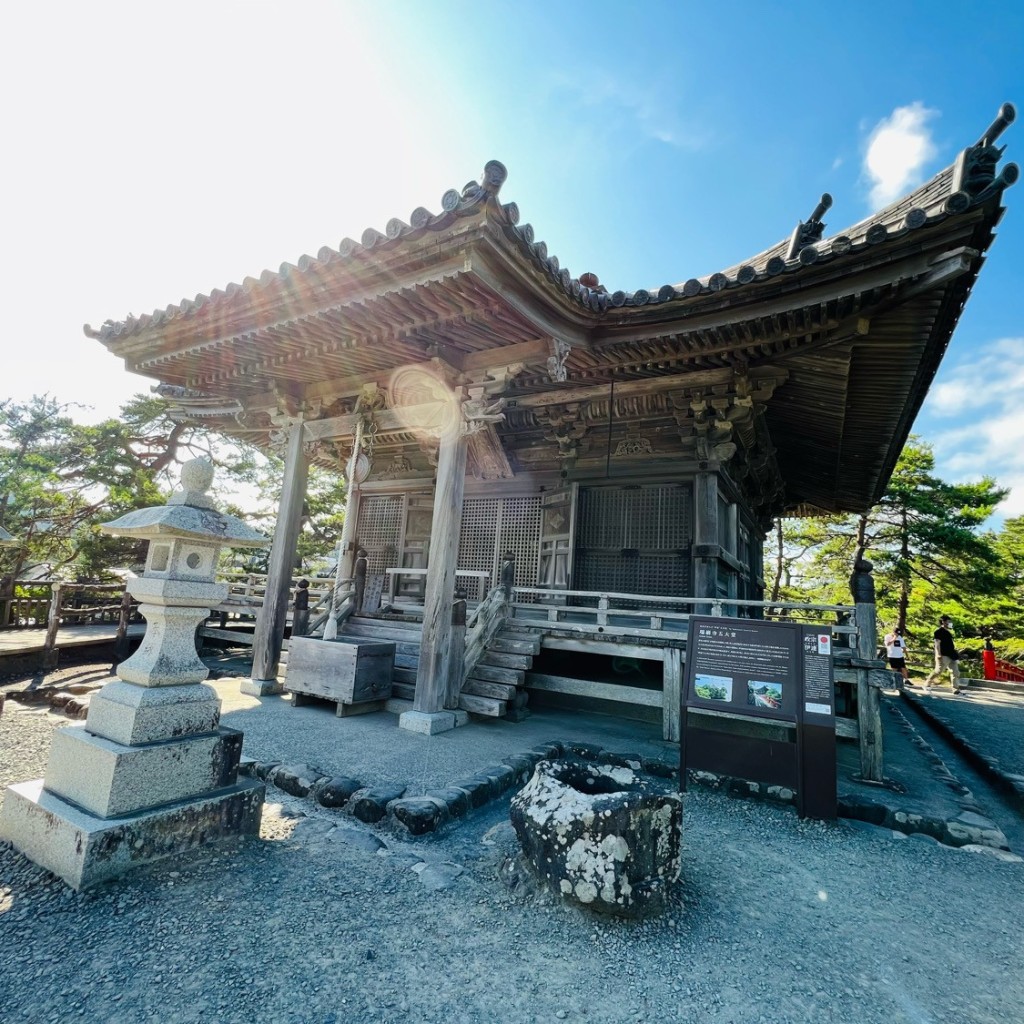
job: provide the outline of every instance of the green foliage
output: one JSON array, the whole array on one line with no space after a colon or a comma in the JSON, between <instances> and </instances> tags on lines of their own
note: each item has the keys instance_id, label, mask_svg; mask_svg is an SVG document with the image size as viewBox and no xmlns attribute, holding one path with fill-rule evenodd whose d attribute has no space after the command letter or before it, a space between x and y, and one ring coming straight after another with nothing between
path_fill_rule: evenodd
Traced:
<instances>
[{"instance_id":1,"label":"green foliage","mask_svg":"<svg viewBox=\"0 0 1024 1024\"><path fill-rule=\"evenodd\" d=\"M783 566L783 583L779 587L779 600L798 593L798 599L819 603L850 603L849 579L855 559L862 554L873 562L880 631L899 624L908 640L908 659L922 665L931 658L931 635L940 614L949 614L957 625L958 641L972 651L970 641L998 628L1004 636L1024 636L1024 617L1020 612L1024 586L1020 569L1014 570L1024 552L1024 524L1011 519L1000 534L984 533L980 528L1007 494L990 477L970 484L950 484L935 476L933 448L912 436L901 455L887 489L880 502L865 515L782 521L782 555L778 551L778 528L774 547L766 556L766 566Z\"/></svg>"},{"instance_id":2,"label":"green foliage","mask_svg":"<svg viewBox=\"0 0 1024 1024\"><path fill-rule=\"evenodd\" d=\"M225 440L195 424L173 422L160 398L138 394L124 406L119 417L89 426L74 422L73 408L42 395L26 403L0 403L0 524L15 538L16 546L0 548L0 575L18 577L30 566L47 563L58 578L96 579L113 567L139 565L144 556L144 543L101 535L99 526L133 509L162 504L177 483L181 463L200 455L211 458L218 467L214 497L226 508L225 493L268 479L267 460L257 451ZM314 492L326 509L332 499L326 484ZM265 515L272 528L277 496L273 496Z\"/></svg>"}]
</instances>

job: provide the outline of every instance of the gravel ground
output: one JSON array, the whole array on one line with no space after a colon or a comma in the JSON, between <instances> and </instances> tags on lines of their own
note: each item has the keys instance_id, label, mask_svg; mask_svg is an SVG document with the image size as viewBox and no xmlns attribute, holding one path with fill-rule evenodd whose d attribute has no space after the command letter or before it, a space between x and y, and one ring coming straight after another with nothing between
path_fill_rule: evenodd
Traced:
<instances>
[{"instance_id":1,"label":"gravel ground","mask_svg":"<svg viewBox=\"0 0 1024 1024\"><path fill-rule=\"evenodd\" d=\"M682 878L667 914L653 921L632 923L599 918L502 880L500 866L514 846L503 801L447 835L413 842L270 790L261 837L157 864L95 891L77 894L0 844L0 1021L89 1021L386 1022L683 1021L743 1024L832 1020L846 1022L1019 1021L1024 995L1019 907L1024 863L992 852L964 852L867 826L800 822L791 810L695 790L686 795ZM66 718L9 703L0 721L0 786L43 774L52 732Z\"/></svg>"}]
</instances>

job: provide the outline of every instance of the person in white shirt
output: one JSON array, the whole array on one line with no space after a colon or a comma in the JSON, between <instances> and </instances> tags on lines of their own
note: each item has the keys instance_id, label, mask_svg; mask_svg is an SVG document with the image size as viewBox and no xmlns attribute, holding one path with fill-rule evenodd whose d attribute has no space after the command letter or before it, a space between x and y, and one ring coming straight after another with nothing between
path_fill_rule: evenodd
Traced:
<instances>
[{"instance_id":1,"label":"person in white shirt","mask_svg":"<svg viewBox=\"0 0 1024 1024\"><path fill-rule=\"evenodd\" d=\"M890 666L894 670L900 672L905 685L914 686L909 680L909 673L906 666L905 655L905 643L901 630L897 627L893 627L892 631L885 636L884 641Z\"/></svg>"}]
</instances>

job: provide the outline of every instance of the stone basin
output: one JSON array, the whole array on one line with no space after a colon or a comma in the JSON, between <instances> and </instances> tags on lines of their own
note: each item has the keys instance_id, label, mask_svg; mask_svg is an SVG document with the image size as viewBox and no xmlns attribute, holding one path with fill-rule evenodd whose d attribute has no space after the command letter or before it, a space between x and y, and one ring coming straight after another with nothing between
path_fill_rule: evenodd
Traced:
<instances>
[{"instance_id":1,"label":"stone basin","mask_svg":"<svg viewBox=\"0 0 1024 1024\"><path fill-rule=\"evenodd\" d=\"M530 781L511 801L511 820L521 846L524 859L535 876L566 899L597 911L627 917L643 916L663 911L670 887L679 875L682 802L678 793L664 791L628 767L561 760L539 762Z\"/></svg>"}]
</instances>

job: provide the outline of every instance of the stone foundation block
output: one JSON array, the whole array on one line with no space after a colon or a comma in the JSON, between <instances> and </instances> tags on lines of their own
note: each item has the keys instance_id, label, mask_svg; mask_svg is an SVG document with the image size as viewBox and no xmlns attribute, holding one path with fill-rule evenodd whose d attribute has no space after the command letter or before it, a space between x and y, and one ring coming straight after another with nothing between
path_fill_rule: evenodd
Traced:
<instances>
[{"instance_id":1,"label":"stone foundation block","mask_svg":"<svg viewBox=\"0 0 1024 1024\"><path fill-rule=\"evenodd\" d=\"M283 684L275 680L260 680L249 678L241 680L239 689L242 694L253 696L261 696L285 693Z\"/></svg>"},{"instance_id":2,"label":"stone foundation block","mask_svg":"<svg viewBox=\"0 0 1024 1024\"><path fill-rule=\"evenodd\" d=\"M399 727L411 731L431 735L450 730L456 728L456 717L453 712L447 711L428 713L413 710L403 712L399 719Z\"/></svg>"},{"instance_id":3,"label":"stone foundation block","mask_svg":"<svg viewBox=\"0 0 1024 1024\"><path fill-rule=\"evenodd\" d=\"M220 701L213 687L202 684L192 684L170 687L145 687L121 681L115 681L108 684L91 698L86 726L90 732L120 744L137 745L216 731L220 717Z\"/></svg>"},{"instance_id":4,"label":"stone foundation block","mask_svg":"<svg viewBox=\"0 0 1024 1024\"><path fill-rule=\"evenodd\" d=\"M0 840L8 841L20 852L79 891L146 864L230 836L258 833L264 797L264 786L249 779L194 800L177 803L123 818L100 819L44 790L42 779L8 787L0 814Z\"/></svg>"},{"instance_id":5,"label":"stone foundation block","mask_svg":"<svg viewBox=\"0 0 1024 1024\"><path fill-rule=\"evenodd\" d=\"M84 726L69 726L55 732L45 782L48 791L101 818L119 817L162 805L183 800L234 784L242 745L242 732L221 728L218 733L135 747L123 745L92 734Z\"/></svg>"}]
</instances>

